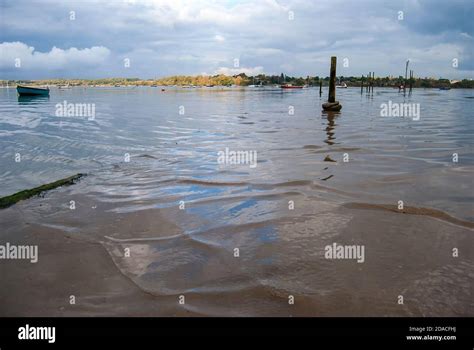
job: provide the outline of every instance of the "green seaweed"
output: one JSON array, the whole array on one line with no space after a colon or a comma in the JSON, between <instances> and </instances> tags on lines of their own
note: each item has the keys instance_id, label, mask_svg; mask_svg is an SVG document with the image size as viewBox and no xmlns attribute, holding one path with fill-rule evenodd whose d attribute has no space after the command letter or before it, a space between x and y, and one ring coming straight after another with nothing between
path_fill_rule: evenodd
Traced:
<instances>
[{"instance_id":1,"label":"green seaweed","mask_svg":"<svg viewBox=\"0 0 474 350\"><path fill-rule=\"evenodd\" d=\"M81 177L86 176L86 174L78 173L78 174L50 183L31 189L24 190L16 193L12 195L0 198L0 209L7 208L15 204L20 201L39 195L43 192L47 191L63 186L68 186L74 184L76 180L80 179Z\"/></svg>"}]
</instances>

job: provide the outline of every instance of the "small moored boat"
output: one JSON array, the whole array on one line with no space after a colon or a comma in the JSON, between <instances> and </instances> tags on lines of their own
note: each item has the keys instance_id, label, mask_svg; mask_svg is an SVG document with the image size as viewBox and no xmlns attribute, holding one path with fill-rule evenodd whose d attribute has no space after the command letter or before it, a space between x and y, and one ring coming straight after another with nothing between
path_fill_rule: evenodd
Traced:
<instances>
[{"instance_id":1,"label":"small moored boat","mask_svg":"<svg viewBox=\"0 0 474 350\"><path fill-rule=\"evenodd\" d=\"M344 82L341 83L337 85L336 84L336 88L347 88L347 84Z\"/></svg>"},{"instance_id":2,"label":"small moored boat","mask_svg":"<svg viewBox=\"0 0 474 350\"><path fill-rule=\"evenodd\" d=\"M302 89L303 87L303 86L288 84L287 84L280 85L280 88L285 89Z\"/></svg>"},{"instance_id":3,"label":"small moored boat","mask_svg":"<svg viewBox=\"0 0 474 350\"><path fill-rule=\"evenodd\" d=\"M49 88L44 88L30 87L17 85L17 91L20 96L48 96L49 94Z\"/></svg>"}]
</instances>

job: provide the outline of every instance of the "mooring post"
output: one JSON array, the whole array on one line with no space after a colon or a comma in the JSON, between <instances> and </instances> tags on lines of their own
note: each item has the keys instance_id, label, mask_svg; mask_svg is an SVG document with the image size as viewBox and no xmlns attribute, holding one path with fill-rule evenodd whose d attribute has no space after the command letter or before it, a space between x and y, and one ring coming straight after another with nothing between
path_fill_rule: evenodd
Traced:
<instances>
[{"instance_id":1,"label":"mooring post","mask_svg":"<svg viewBox=\"0 0 474 350\"><path fill-rule=\"evenodd\" d=\"M409 64L409 60L407 60L406 63L405 78L405 80L404 85L406 91L407 79L407 73Z\"/></svg>"},{"instance_id":2,"label":"mooring post","mask_svg":"<svg viewBox=\"0 0 474 350\"><path fill-rule=\"evenodd\" d=\"M319 84L319 94L321 97L322 93L322 80L320 77Z\"/></svg>"},{"instance_id":3,"label":"mooring post","mask_svg":"<svg viewBox=\"0 0 474 350\"><path fill-rule=\"evenodd\" d=\"M335 97L336 91L335 93L336 71L337 57L333 56L331 59L330 76L329 89L328 102L333 103L335 102Z\"/></svg>"},{"instance_id":4,"label":"mooring post","mask_svg":"<svg viewBox=\"0 0 474 350\"><path fill-rule=\"evenodd\" d=\"M361 81L361 95L363 92L363 85L364 81L364 77L362 74Z\"/></svg>"},{"instance_id":5,"label":"mooring post","mask_svg":"<svg viewBox=\"0 0 474 350\"><path fill-rule=\"evenodd\" d=\"M328 102L323 104L322 106L324 110L331 111L339 111L342 107L336 99L335 100L336 94L336 75L337 57L332 55L331 59L330 76L329 87Z\"/></svg>"},{"instance_id":6,"label":"mooring post","mask_svg":"<svg viewBox=\"0 0 474 350\"><path fill-rule=\"evenodd\" d=\"M372 93L373 93L375 81L375 74L376 73L372 72L372 82L371 87Z\"/></svg>"}]
</instances>

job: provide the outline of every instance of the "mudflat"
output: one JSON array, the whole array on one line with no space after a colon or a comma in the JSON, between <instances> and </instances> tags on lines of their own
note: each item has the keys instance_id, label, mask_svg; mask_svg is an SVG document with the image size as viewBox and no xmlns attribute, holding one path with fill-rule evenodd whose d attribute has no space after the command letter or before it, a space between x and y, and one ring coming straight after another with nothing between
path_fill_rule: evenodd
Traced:
<instances>
[{"instance_id":1,"label":"mudflat","mask_svg":"<svg viewBox=\"0 0 474 350\"><path fill-rule=\"evenodd\" d=\"M384 316L388 315L405 316L468 316L474 311L472 292L474 238L472 229L433 217L368 209L354 209L346 206L320 202L317 206L306 203L300 208L306 214L271 220L272 231L266 229L270 223L253 223L193 234L181 232L169 222L182 214L177 210L151 209L133 213L111 214L109 208L82 209L65 216L61 224L50 219L46 226L34 222L38 214L54 217L54 203L64 202L68 189L61 189L42 198L32 199L0 212L0 220L5 223L1 240L16 244L26 243L38 246L39 258L35 264L27 260L4 260L0 265L2 280L0 313L5 316L176 316L206 315L211 316ZM325 259L325 247L334 243L342 245L364 244L364 263L351 259ZM101 220L89 215L89 225L93 223L97 232L108 233L103 236L95 235L85 226L80 230L64 230L73 221L81 220L88 209ZM134 238L127 238L132 227L138 231ZM458 247L459 257L453 257L453 250ZM239 257L235 257L234 246L239 248ZM185 304L180 304L180 296L185 296ZM398 301L400 294L404 299L401 305ZM295 304L288 304L291 295Z\"/></svg>"}]
</instances>

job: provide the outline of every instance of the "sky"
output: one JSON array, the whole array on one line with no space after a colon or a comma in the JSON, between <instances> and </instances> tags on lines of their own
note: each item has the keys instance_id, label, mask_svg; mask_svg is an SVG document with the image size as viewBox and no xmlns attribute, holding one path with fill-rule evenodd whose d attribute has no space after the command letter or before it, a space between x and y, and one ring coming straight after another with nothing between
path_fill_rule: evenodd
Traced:
<instances>
[{"instance_id":1,"label":"sky","mask_svg":"<svg viewBox=\"0 0 474 350\"><path fill-rule=\"evenodd\" d=\"M284 74L292 76L328 76L330 56L338 56L338 76L359 76L373 70L377 76L404 75L407 58L416 76L456 79L474 77L474 0L290 0L286 1L268 0L194 0L84 0L78 1L56 0L0 0L0 79L18 79L134 77L146 79L175 75L222 74Z\"/></svg>"}]
</instances>

